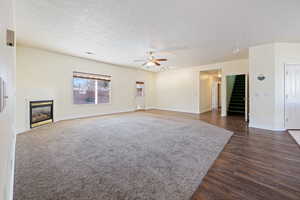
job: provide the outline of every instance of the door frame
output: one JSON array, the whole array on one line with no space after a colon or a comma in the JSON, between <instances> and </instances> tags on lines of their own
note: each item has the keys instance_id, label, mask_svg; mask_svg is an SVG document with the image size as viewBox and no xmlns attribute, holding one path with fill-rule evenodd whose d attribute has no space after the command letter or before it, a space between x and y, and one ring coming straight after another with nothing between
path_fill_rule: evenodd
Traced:
<instances>
[{"instance_id":1,"label":"door frame","mask_svg":"<svg viewBox=\"0 0 300 200\"><path fill-rule=\"evenodd\" d=\"M227 108L227 77L230 76L245 75L245 121L249 123L249 98L250 100L249 95L249 73L229 73L231 74L226 74L225 77L225 92L226 96L225 101L226 99L225 113L226 115L224 116L227 116L228 109Z\"/></svg>"},{"instance_id":2,"label":"door frame","mask_svg":"<svg viewBox=\"0 0 300 200\"><path fill-rule=\"evenodd\" d=\"M200 84L201 80L200 79L201 73L208 71L211 71L216 70L220 71L221 77L221 82L222 84L223 71L222 66L216 66L212 67L205 67L196 71L198 72L197 75L197 85L198 89L197 87L198 95L197 93L198 105L198 113L200 114L202 113L201 106L201 82ZM221 110L222 108L222 95L221 93L220 99L221 105ZM222 112L220 115L222 116ZM222 86L223 85L219 86L222 87ZM221 90L222 92L222 89Z\"/></svg>"},{"instance_id":3,"label":"door frame","mask_svg":"<svg viewBox=\"0 0 300 200\"><path fill-rule=\"evenodd\" d=\"M290 130L287 126L287 108L286 110L287 102L287 98L286 100L287 94L286 88L287 74L287 67L290 65L298 65L300 68L300 62L298 63L285 63L284 66L284 95L283 93L284 97L284 126L285 130Z\"/></svg>"},{"instance_id":4,"label":"door frame","mask_svg":"<svg viewBox=\"0 0 300 200\"><path fill-rule=\"evenodd\" d=\"M219 97L217 96L219 95L218 92L219 92L218 89L219 85L218 87L219 84L218 81L212 81L211 88L211 110L216 109L218 110ZM215 105L216 107L213 106ZM215 103L214 101L215 99Z\"/></svg>"}]
</instances>

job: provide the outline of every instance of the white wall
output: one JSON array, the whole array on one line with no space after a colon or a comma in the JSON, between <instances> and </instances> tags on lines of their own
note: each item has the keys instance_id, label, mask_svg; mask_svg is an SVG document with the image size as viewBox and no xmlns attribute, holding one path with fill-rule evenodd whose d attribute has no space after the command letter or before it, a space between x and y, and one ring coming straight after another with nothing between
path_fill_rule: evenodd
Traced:
<instances>
[{"instance_id":1,"label":"white wall","mask_svg":"<svg viewBox=\"0 0 300 200\"><path fill-rule=\"evenodd\" d=\"M250 48L250 54L249 58L250 62L250 98L251 102L250 107L250 126L253 127L274 130L285 130L284 121L285 120L284 113L284 68L285 64L300 64L300 43L276 43L274 44L268 44ZM266 80L258 82L257 77L260 73L266 76Z\"/></svg>"},{"instance_id":2,"label":"white wall","mask_svg":"<svg viewBox=\"0 0 300 200\"><path fill-rule=\"evenodd\" d=\"M2 0L0 8L0 76L5 80L6 84L7 93L8 97L7 106L4 112L0 113L0 200L11 200L13 187L12 188L13 181L14 159L15 138L14 131L14 117L15 95L15 82L14 84L15 76L15 48L6 46L6 30L8 29L15 30L14 19L14 8L13 1L9 0Z\"/></svg>"},{"instance_id":3,"label":"white wall","mask_svg":"<svg viewBox=\"0 0 300 200\"><path fill-rule=\"evenodd\" d=\"M268 129L273 129L274 114L275 102L275 65L275 53L274 44L269 44L250 48L249 55L250 70L249 75L249 86L250 107L249 118L250 126L253 127ZM263 81L257 80L257 75L263 74L267 78Z\"/></svg>"},{"instance_id":4,"label":"white wall","mask_svg":"<svg viewBox=\"0 0 300 200\"><path fill-rule=\"evenodd\" d=\"M212 84L213 78L212 76L205 73L201 73L200 71L200 113L202 113L210 111L212 107Z\"/></svg>"},{"instance_id":5,"label":"white wall","mask_svg":"<svg viewBox=\"0 0 300 200\"><path fill-rule=\"evenodd\" d=\"M274 44L268 44L250 48L250 54L249 56L250 64L250 126L253 127L274 130L285 130L284 120L285 122L284 111L284 68L285 64L300 64L300 43L276 43ZM257 81L257 75L262 74L266 76L266 81Z\"/></svg>"},{"instance_id":6,"label":"white wall","mask_svg":"<svg viewBox=\"0 0 300 200\"><path fill-rule=\"evenodd\" d=\"M208 65L168 71L164 72L161 72L156 75L156 108L160 109L194 113L200 113L200 75L200 71L203 71L217 69L221 69L222 75L222 84L221 89L222 93L221 97L222 103L222 115L226 115L226 81L225 76L228 75L243 74L247 74L249 69L248 60L244 58L243 60L239 60Z\"/></svg>"},{"instance_id":7,"label":"white wall","mask_svg":"<svg viewBox=\"0 0 300 200\"><path fill-rule=\"evenodd\" d=\"M136 99L135 81L144 81L146 88L145 95L146 93L145 102L146 108L152 108L155 96L151 94L154 92L154 74L150 72L134 69L121 67L65 55L28 47L18 46L17 51L17 113L16 117L17 125L17 132L22 132L29 129L29 101L34 100L41 100L54 99L54 115L55 121L67 119L111 113L132 111L136 109ZM77 105L73 104L72 87L72 71L84 72L108 75L112 75L112 83L111 104L87 105Z\"/></svg>"},{"instance_id":8,"label":"white wall","mask_svg":"<svg viewBox=\"0 0 300 200\"><path fill-rule=\"evenodd\" d=\"M193 113L199 113L199 102L198 98L199 88L199 74L189 69L187 70L173 70L166 72L156 74L156 108L161 109L176 111L186 112Z\"/></svg>"},{"instance_id":9,"label":"white wall","mask_svg":"<svg viewBox=\"0 0 300 200\"><path fill-rule=\"evenodd\" d=\"M274 125L274 129L285 129L284 120L285 122L285 118L284 111L285 113L284 105L285 101L284 97L285 91L284 89L285 85L284 80L285 74L285 70L284 68L285 64L300 64L300 43L278 43L276 44L275 45L275 81L275 100Z\"/></svg>"}]
</instances>

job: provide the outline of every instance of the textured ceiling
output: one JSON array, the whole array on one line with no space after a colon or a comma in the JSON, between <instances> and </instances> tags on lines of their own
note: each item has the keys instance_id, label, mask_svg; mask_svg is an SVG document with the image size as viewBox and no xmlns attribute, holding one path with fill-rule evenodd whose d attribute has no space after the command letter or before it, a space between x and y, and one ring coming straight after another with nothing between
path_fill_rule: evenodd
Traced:
<instances>
[{"instance_id":1,"label":"textured ceiling","mask_svg":"<svg viewBox=\"0 0 300 200\"><path fill-rule=\"evenodd\" d=\"M157 57L166 57L170 60L163 66L178 67L186 67L233 59L247 56L247 48L254 45L272 42L300 42L300 0L294 0L156 0L16 0L17 30L17 39L19 43L101 61L120 65L138 67L141 63L134 63L133 60L145 57L147 51L152 50L161 51L157 53ZM231 52L238 46L242 51L236 55ZM95 53L94 55L86 55L87 51Z\"/></svg>"}]
</instances>

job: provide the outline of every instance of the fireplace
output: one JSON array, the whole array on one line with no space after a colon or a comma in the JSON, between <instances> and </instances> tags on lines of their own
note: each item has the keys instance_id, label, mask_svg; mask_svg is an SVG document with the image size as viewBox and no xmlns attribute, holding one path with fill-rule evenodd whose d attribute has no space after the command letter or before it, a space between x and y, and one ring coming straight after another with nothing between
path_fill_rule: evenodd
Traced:
<instances>
[{"instance_id":1,"label":"fireplace","mask_svg":"<svg viewBox=\"0 0 300 200\"><path fill-rule=\"evenodd\" d=\"M31 101L30 104L30 128L34 128L45 124L52 123L53 121L53 100L47 100L45 101Z\"/></svg>"}]
</instances>

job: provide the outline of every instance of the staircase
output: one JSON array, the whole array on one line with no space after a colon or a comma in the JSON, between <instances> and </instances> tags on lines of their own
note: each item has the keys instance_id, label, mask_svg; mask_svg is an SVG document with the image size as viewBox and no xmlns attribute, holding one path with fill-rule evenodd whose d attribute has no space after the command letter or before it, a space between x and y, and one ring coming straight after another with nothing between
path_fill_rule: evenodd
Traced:
<instances>
[{"instance_id":1,"label":"staircase","mask_svg":"<svg viewBox=\"0 0 300 200\"><path fill-rule=\"evenodd\" d=\"M245 115L245 75L237 75L235 81L228 109L228 115Z\"/></svg>"}]
</instances>

